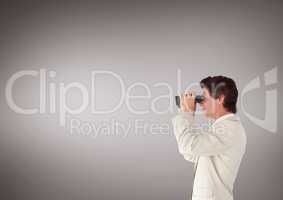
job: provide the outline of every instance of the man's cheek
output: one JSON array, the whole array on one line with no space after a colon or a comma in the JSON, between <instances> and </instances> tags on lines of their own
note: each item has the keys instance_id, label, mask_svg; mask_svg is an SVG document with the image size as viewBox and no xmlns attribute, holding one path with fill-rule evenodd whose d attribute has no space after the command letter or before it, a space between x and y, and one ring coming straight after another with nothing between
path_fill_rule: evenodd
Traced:
<instances>
[{"instance_id":1,"label":"man's cheek","mask_svg":"<svg viewBox=\"0 0 283 200\"><path fill-rule=\"evenodd\" d=\"M206 111L207 109L205 108L207 108L205 104L201 104L200 106L202 111Z\"/></svg>"}]
</instances>

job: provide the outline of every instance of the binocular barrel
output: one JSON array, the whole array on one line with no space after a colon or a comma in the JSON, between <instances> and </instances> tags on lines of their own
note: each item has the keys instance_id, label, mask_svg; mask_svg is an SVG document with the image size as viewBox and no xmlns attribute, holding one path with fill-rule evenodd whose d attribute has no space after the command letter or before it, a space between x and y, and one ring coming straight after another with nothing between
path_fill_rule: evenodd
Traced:
<instances>
[{"instance_id":1,"label":"binocular barrel","mask_svg":"<svg viewBox=\"0 0 283 200\"><path fill-rule=\"evenodd\" d=\"M195 101L196 103L200 103L204 100L204 96L202 95L196 95L195 97ZM181 104L180 100L180 96L175 96L175 100L176 104L180 109L180 102Z\"/></svg>"}]
</instances>

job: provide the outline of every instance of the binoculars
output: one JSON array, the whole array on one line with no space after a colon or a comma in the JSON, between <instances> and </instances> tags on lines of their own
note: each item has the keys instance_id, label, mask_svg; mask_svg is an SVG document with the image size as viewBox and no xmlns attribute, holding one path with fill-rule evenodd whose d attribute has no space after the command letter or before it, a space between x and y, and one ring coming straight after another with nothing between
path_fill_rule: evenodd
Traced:
<instances>
[{"instance_id":1,"label":"binoculars","mask_svg":"<svg viewBox=\"0 0 283 200\"><path fill-rule=\"evenodd\" d=\"M202 95L196 95L195 98L195 102L198 103L202 103L204 99L204 96ZM181 104L180 96L175 96L175 101L178 108L180 108L180 102Z\"/></svg>"}]
</instances>

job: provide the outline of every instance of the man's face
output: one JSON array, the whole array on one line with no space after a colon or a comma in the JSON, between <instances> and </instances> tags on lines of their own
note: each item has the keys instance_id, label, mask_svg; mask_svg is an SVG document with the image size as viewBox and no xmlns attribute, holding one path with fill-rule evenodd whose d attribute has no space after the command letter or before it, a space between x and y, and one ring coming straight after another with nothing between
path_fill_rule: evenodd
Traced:
<instances>
[{"instance_id":1,"label":"man's face","mask_svg":"<svg viewBox=\"0 0 283 200\"><path fill-rule=\"evenodd\" d=\"M208 89L207 88L203 88L203 92L204 100L200 105L202 109L203 110L206 117L214 118L214 117L216 113L219 108L219 101L218 99L214 99L209 93Z\"/></svg>"}]
</instances>

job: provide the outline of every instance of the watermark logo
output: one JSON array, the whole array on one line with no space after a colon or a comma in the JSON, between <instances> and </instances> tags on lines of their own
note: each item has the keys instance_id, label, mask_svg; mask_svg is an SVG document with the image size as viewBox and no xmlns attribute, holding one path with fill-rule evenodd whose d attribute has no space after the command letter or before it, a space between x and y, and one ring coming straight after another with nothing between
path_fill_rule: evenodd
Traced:
<instances>
[{"instance_id":1,"label":"watermark logo","mask_svg":"<svg viewBox=\"0 0 283 200\"><path fill-rule=\"evenodd\" d=\"M17 113L26 115L41 114L59 114L59 126L66 127L68 116L78 115L84 112L89 112L92 114L110 114L115 112L123 106L132 114L137 116L151 113L156 114L164 114L173 113L177 110L174 101L174 97L176 93L180 95L184 91L190 91L199 86L199 82L190 83L183 91L182 84L181 69L177 69L176 84L177 88L175 88L167 82L157 82L151 85L145 82L135 82L130 85L126 85L124 79L118 74L114 72L100 70L91 72L90 77L89 86L79 82L72 82L67 84L63 82L57 83L54 80L57 74L54 70L41 69L39 70L25 70L14 73L7 81L5 91L6 101L10 109ZM265 115L263 120L248 112L245 107L245 97L252 91L258 89L265 89L261 86L273 86L278 83L277 76L277 67L274 68L264 73L264 84L260 83L260 75L249 82L240 93L241 102L239 110L243 112L245 116L258 126L270 132L277 133L277 125L278 121L277 116L277 88L266 89L265 94ZM13 94L13 89L16 82L20 79L27 79L30 78L39 78L39 105L29 108L23 108L16 104ZM102 110L97 107L95 97L102 95L97 95L96 86L96 78L99 76L106 76L111 77L120 88L119 98L117 104L107 109ZM81 100L79 105L75 108L69 106L67 96L74 90L80 91ZM82 129L91 132L97 132L92 123L87 124L85 123L78 124L76 120L71 120L71 130L77 130ZM135 100L146 102L147 106L143 109L136 109L134 105ZM157 88L165 90L166 93L161 95L153 96L152 90ZM144 91L142 95L135 95L131 93L140 87ZM159 109L159 101L167 101L167 105L162 107L165 109ZM196 114L200 114L203 112L197 109ZM120 130L125 124L120 123Z\"/></svg>"},{"instance_id":2,"label":"watermark logo","mask_svg":"<svg viewBox=\"0 0 283 200\"><path fill-rule=\"evenodd\" d=\"M277 104L277 90L276 88L268 89L265 91L265 114L264 119L260 119L249 113L247 111L244 105L244 98L249 92L257 89L261 89L264 86L272 86L276 85L278 81L277 76L278 76L277 71L277 67L274 67L274 68L264 73L264 84L262 85L260 81L260 77L258 76L249 82L244 88L241 93L241 108L244 114L254 123L260 127L273 133L277 133L277 125L278 121L277 116L277 109L278 111Z\"/></svg>"}]
</instances>

